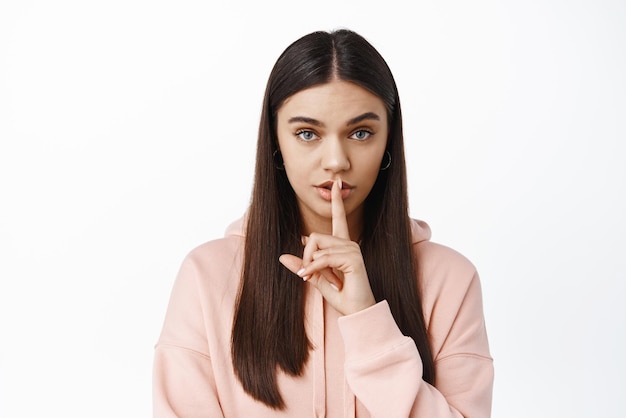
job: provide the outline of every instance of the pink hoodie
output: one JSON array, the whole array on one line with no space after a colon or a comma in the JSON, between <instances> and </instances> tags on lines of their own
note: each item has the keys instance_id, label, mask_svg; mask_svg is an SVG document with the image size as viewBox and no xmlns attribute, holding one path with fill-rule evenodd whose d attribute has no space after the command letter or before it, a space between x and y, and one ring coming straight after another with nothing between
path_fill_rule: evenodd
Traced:
<instances>
[{"instance_id":1,"label":"pink hoodie","mask_svg":"<svg viewBox=\"0 0 626 418\"><path fill-rule=\"evenodd\" d=\"M493 379L493 363L490 356L483 314L479 277L473 265L464 257L453 250L429 241L431 234L428 225L420 221L412 222L413 247L417 257L424 312L436 368L436 387L421 380L422 362L413 340L401 334L385 300L363 311L343 317L326 304L316 288L308 286L306 302L306 332L314 346L302 376L297 378L278 372L279 389L287 405L283 411L273 410L245 393L233 371L230 354L232 320L240 279L243 243L242 220L228 227L225 238L206 243L193 250L184 261L174 285L162 332L155 349L153 384L154 417L360 417L416 417L429 418L490 416Z\"/></svg>"}]
</instances>

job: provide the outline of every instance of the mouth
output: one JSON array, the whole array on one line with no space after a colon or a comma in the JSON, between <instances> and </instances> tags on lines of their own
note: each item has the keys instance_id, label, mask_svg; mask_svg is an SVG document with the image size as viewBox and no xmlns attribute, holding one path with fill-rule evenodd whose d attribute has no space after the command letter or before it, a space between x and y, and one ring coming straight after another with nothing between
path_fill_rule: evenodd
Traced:
<instances>
[{"instance_id":1,"label":"mouth","mask_svg":"<svg viewBox=\"0 0 626 418\"><path fill-rule=\"evenodd\" d=\"M334 183L333 181L327 181L325 182L320 184L314 187L321 188L328 190L331 190ZM342 190L348 190L353 188L354 187L350 184L344 181L342 181Z\"/></svg>"},{"instance_id":2,"label":"mouth","mask_svg":"<svg viewBox=\"0 0 626 418\"><path fill-rule=\"evenodd\" d=\"M331 201L331 193L332 187L334 183L333 181L327 181L317 185L315 187L318 191L319 194L322 199L327 201ZM342 180L342 184L341 195L343 201L350 196L354 188L352 185Z\"/></svg>"}]
</instances>

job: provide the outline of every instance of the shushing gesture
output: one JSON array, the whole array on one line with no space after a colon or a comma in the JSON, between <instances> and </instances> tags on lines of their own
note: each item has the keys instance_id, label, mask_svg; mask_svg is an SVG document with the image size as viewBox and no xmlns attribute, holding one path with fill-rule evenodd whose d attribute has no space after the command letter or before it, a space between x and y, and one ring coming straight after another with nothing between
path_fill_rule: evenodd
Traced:
<instances>
[{"instance_id":1,"label":"shushing gesture","mask_svg":"<svg viewBox=\"0 0 626 418\"><path fill-rule=\"evenodd\" d=\"M328 303L340 313L346 315L357 312L374 305L376 303L370 286L363 258L358 244L350 240L349 230L344 206L341 194L341 180L336 180L333 184L331 192L332 235L314 233L303 239L304 249L302 259L291 254L283 254L280 258L280 262L291 271L317 288Z\"/></svg>"}]
</instances>

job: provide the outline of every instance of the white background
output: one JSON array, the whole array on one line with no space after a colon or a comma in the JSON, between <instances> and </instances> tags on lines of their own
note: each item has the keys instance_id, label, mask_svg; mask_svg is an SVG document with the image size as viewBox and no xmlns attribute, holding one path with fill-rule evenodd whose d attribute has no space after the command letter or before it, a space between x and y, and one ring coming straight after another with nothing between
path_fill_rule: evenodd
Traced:
<instances>
[{"instance_id":1,"label":"white background","mask_svg":"<svg viewBox=\"0 0 626 418\"><path fill-rule=\"evenodd\" d=\"M412 216L429 221L435 240L459 250L474 262L481 273L488 330L495 363L494 417L623 417L626 413L625 319L626 236L626 2L616 0L444 1L395 2L391 1L239 2L118 0L106 1L4 1L0 5L0 417L147 417L151 415L151 362L173 280L184 254L200 243L221 236L225 227L245 211L251 187L257 127L265 81L276 58L289 43L310 31L347 27L362 33L384 55L397 78L404 114Z\"/></svg>"}]
</instances>

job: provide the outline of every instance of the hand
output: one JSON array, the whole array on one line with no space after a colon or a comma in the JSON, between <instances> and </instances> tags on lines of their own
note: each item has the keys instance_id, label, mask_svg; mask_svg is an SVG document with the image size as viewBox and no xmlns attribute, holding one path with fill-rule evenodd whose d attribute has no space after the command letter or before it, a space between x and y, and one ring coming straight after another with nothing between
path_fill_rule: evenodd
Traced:
<instances>
[{"instance_id":1,"label":"hand","mask_svg":"<svg viewBox=\"0 0 626 418\"><path fill-rule=\"evenodd\" d=\"M341 193L341 180L336 180L331 189L332 236L324 234L314 233L304 239L305 246L302 259L291 254L283 254L279 259L282 264L290 270L318 289L328 303L339 312L345 315L351 314L372 306L376 303L370 286L362 255L358 244L350 240L348 225Z\"/></svg>"}]
</instances>

